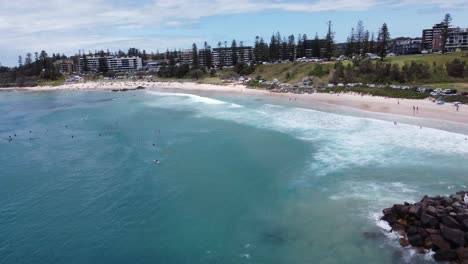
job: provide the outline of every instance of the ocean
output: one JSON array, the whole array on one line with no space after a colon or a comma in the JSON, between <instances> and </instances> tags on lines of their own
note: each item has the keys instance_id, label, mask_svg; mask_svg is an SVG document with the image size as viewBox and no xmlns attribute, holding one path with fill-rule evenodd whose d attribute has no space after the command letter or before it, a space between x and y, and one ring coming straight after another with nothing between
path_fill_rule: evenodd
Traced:
<instances>
[{"instance_id":1,"label":"ocean","mask_svg":"<svg viewBox=\"0 0 468 264\"><path fill-rule=\"evenodd\" d=\"M313 105L306 109L295 104L266 97L145 91L121 93L103 92L58 92L2 92L0 98L0 263L114 263L432 263L430 254L420 255L399 246L397 237L385 231L386 225L379 220L382 209L405 201L414 202L426 195L444 195L468 188L468 131L465 127L443 122L367 113L323 105Z\"/></svg>"}]
</instances>

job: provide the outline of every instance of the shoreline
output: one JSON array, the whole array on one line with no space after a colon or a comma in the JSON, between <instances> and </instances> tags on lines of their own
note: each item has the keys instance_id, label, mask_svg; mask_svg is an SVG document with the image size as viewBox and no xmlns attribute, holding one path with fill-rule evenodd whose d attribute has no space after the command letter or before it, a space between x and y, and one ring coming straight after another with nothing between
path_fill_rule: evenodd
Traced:
<instances>
[{"instance_id":1,"label":"shoreline","mask_svg":"<svg viewBox=\"0 0 468 264\"><path fill-rule=\"evenodd\" d=\"M386 114L444 121L448 121L461 124L468 125L468 106L461 105L458 112L453 104L438 105L427 99L405 99L389 98L349 93L332 94L324 93L301 94L285 93L274 93L264 90L248 88L242 84L229 84L225 85L201 84L190 82L151 82L138 81L134 82L91 82L72 84L67 84L59 86L26 87L2 88L0 91L95 91L108 91L122 89L135 89L140 86L144 87L148 90L162 91L167 90L182 92L228 93L229 94L259 96L267 96L271 98L277 98L294 104L306 108L312 104L319 103L331 106L336 106L350 108L366 112ZM413 106L418 109L413 111Z\"/></svg>"}]
</instances>

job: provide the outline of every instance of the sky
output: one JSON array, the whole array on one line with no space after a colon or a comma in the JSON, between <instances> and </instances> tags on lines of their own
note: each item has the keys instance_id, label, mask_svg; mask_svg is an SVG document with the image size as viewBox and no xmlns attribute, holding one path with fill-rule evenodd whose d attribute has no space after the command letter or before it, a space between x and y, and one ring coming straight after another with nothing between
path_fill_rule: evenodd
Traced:
<instances>
[{"instance_id":1,"label":"sky","mask_svg":"<svg viewBox=\"0 0 468 264\"><path fill-rule=\"evenodd\" d=\"M80 50L91 51L105 49L116 51L135 47L148 52L164 51L168 49L189 49L194 42L201 47L206 40L211 46L216 46L219 41L231 43L232 39L243 41L244 45L252 45L256 36L261 36L268 40L273 32L279 31L283 35L307 34L310 38L317 34L325 36L327 28L327 21L332 21L336 42L344 42L359 20L363 21L366 29L376 33L383 23L387 23L392 37L420 37L422 29L431 27L442 20L446 13L450 13L453 18L452 25L462 27L468 27L468 0L227 0L41 0L0 0L0 63L5 66L17 66L18 56L45 50L50 54L55 53L75 54Z\"/></svg>"}]
</instances>

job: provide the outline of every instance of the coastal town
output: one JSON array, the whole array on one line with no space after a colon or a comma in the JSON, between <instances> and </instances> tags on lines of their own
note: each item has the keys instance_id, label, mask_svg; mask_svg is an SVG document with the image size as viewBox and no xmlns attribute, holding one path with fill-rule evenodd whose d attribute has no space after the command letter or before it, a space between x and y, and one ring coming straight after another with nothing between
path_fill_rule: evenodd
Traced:
<instances>
[{"instance_id":1,"label":"coastal town","mask_svg":"<svg viewBox=\"0 0 468 264\"><path fill-rule=\"evenodd\" d=\"M57 1L3 0L0 11L0 264L127 263L208 264L212 263L267 264L396 264L468 264L468 0L326 0L61 0Z\"/></svg>"}]
</instances>

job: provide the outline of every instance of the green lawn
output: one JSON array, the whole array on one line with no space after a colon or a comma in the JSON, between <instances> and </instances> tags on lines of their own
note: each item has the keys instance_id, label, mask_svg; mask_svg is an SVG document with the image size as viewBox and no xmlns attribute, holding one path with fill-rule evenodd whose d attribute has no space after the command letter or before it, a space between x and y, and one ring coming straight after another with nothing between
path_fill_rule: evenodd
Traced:
<instances>
[{"instance_id":1,"label":"green lawn","mask_svg":"<svg viewBox=\"0 0 468 264\"><path fill-rule=\"evenodd\" d=\"M432 68L434 61L438 65L444 65L452 61L457 58L463 61L468 61L468 52L456 52L451 54L427 54L423 55L423 54L403 56L388 57L384 59L385 62L396 63L401 66L408 62L414 61L417 62L427 62Z\"/></svg>"}]
</instances>

